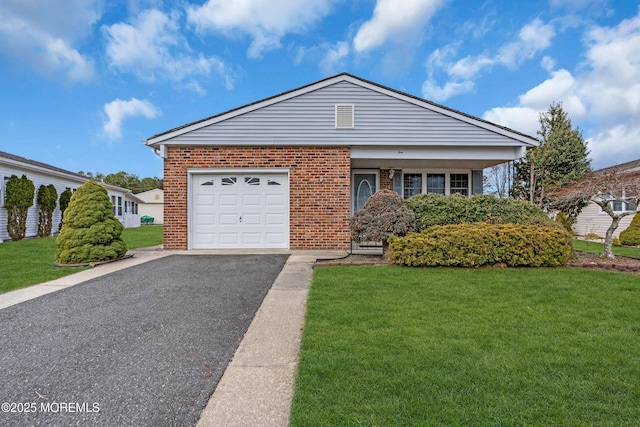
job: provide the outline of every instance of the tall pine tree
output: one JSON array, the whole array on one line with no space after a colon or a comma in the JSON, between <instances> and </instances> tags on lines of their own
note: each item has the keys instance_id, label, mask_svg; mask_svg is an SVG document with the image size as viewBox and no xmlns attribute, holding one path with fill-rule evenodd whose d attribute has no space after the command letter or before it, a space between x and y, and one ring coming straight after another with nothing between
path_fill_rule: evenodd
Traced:
<instances>
[{"instance_id":1,"label":"tall pine tree","mask_svg":"<svg viewBox=\"0 0 640 427\"><path fill-rule=\"evenodd\" d=\"M591 171L589 155L587 144L578 128L574 129L568 115L564 110L561 103L552 103L547 111L540 115L539 146L527 151L526 157L515 163L515 168L513 188L513 195L517 198L535 203L545 210L549 207L549 202L546 196L549 190L566 182L575 181ZM566 212L571 217L575 217L582 207L578 207L576 212Z\"/></svg>"}]
</instances>

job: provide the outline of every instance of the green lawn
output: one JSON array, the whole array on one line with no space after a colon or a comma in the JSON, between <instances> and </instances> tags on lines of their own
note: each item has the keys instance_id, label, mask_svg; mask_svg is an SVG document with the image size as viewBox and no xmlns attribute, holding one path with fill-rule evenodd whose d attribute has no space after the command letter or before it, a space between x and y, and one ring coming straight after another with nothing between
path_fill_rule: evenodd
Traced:
<instances>
[{"instance_id":1,"label":"green lawn","mask_svg":"<svg viewBox=\"0 0 640 427\"><path fill-rule=\"evenodd\" d=\"M602 254L604 245L601 243L586 241L579 240L575 239L574 242L574 249L579 250L583 252L587 252L591 253ZM621 247L613 246L612 249L614 255L626 256L631 257L640 258L640 248L634 247Z\"/></svg>"},{"instance_id":2,"label":"green lawn","mask_svg":"<svg viewBox=\"0 0 640 427\"><path fill-rule=\"evenodd\" d=\"M422 269L391 266L350 266L316 268L310 294L290 426L343 426L566 425L637 426L640 415L640 285L639 275L563 268L551 269Z\"/></svg>"},{"instance_id":3,"label":"green lawn","mask_svg":"<svg viewBox=\"0 0 640 427\"><path fill-rule=\"evenodd\" d=\"M16 242L0 243L0 293L51 280L80 271L85 268L59 268L54 266L56 246L55 237L39 239L29 239ZM144 227L125 229L123 233L123 237L129 249L133 249L161 244L163 237L163 226L145 226Z\"/></svg>"}]
</instances>

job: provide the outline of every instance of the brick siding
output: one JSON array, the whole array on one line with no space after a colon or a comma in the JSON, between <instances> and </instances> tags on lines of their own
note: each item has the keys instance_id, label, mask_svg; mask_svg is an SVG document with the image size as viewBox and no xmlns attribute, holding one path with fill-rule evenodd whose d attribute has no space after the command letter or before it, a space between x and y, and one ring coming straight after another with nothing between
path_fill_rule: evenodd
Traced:
<instances>
[{"instance_id":1,"label":"brick siding","mask_svg":"<svg viewBox=\"0 0 640 427\"><path fill-rule=\"evenodd\" d=\"M389 174L390 170L388 169L381 169L380 172L380 190L384 189L393 191L393 181L390 177L389 179Z\"/></svg>"},{"instance_id":2,"label":"brick siding","mask_svg":"<svg viewBox=\"0 0 640 427\"><path fill-rule=\"evenodd\" d=\"M164 249L186 249L188 245L187 178L187 169L204 168L288 168L290 175L290 249L348 249L350 245L350 149L345 147L233 147L181 146L167 148L167 155L164 164L165 223L164 228Z\"/></svg>"}]
</instances>

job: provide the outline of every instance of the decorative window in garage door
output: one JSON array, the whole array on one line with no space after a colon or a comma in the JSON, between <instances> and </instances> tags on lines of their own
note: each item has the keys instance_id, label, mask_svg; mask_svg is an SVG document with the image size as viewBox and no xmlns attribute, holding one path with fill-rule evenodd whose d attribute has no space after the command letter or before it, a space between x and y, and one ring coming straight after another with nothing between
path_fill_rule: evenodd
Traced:
<instances>
[{"instance_id":1,"label":"decorative window in garage door","mask_svg":"<svg viewBox=\"0 0 640 427\"><path fill-rule=\"evenodd\" d=\"M231 186L236 184L237 182L237 177L223 177L221 181L221 185L226 186Z\"/></svg>"},{"instance_id":2,"label":"decorative window in garage door","mask_svg":"<svg viewBox=\"0 0 640 427\"><path fill-rule=\"evenodd\" d=\"M248 185L253 186L260 185L260 178L258 177L254 177L248 176L246 177L245 178L245 184Z\"/></svg>"},{"instance_id":3,"label":"decorative window in garage door","mask_svg":"<svg viewBox=\"0 0 640 427\"><path fill-rule=\"evenodd\" d=\"M279 186L283 184L283 182L284 178L280 177L270 177L269 179L268 177L267 184L270 186Z\"/></svg>"}]
</instances>

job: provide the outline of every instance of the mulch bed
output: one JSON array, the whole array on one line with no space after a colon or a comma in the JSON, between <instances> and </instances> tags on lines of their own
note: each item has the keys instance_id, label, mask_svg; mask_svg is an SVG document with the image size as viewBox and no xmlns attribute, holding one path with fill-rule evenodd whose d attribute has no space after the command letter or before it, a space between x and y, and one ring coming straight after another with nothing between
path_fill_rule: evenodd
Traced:
<instances>
[{"instance_id":1,"label":"mulch bed","mask_svg":"<svg viewBox=\"0 0 640 427\"><path fill-rule=\"evenodd\" d=\"M588 253L584 253L576 251L577 258L578 259L567 264L567 266L572 267L602 269L631 272L640 272L640 259L630 257L618 256L614 259L603 258L596 254Z\"/></svg>"},{"instance_id":2,"label":"mulch bed","mask_svg":"<svg viewBox=\"0 0 640 427\"><path fill-rule=\"evenodd\" d=\"M640 259L622 256L618 256L614 259L601 258L599 255L590 253L582 253L576 250L577 259L570 262L565 266L572 267L596 269L640 273ZM349 255L343 258L330 260L320 260L315 263L313 267L332 266L357 265L386 265L390 264L379 255Z\"/></svg>"}]
</instances>

